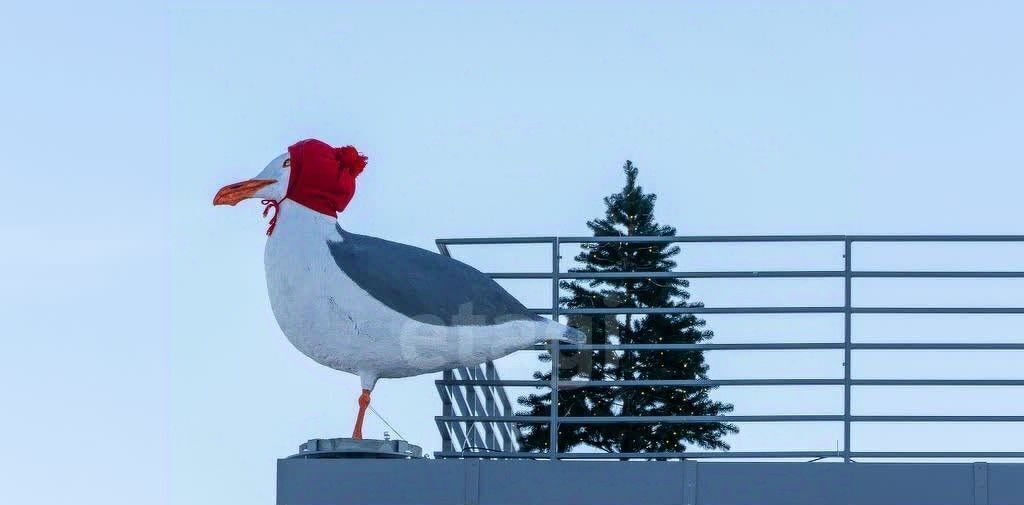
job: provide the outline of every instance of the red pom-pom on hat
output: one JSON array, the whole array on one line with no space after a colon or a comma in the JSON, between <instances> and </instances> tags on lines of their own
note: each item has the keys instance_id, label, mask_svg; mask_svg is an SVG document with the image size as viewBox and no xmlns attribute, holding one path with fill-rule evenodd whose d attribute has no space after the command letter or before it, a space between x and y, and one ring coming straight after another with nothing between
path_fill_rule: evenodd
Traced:
<instances>
[{"instance_id":1,"label":"red pom-pom on hat","mask_svg":"<svg viewBox=\"0 0 1024 505\"><path fill-rule=\"evenodd\" d=\"M339 148L335 148L335 157L339 162L342 170L354 177L358 176L363 170L367 163L367 157L361 154L352 145Z\"/></svg>"}]
</instances>

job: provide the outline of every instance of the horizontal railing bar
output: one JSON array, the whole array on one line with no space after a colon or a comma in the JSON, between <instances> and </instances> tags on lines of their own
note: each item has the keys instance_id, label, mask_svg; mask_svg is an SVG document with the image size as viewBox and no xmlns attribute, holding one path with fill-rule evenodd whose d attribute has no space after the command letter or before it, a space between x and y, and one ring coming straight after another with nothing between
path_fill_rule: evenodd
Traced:
<instances>
[{"instance_id":1,"label":"horizontal railing bar","mask_svg":"<svg viewBox=\"0 0 1024 505\"><path fill-rule=\"evenodd\" d=\"M807 313L845 313L847 308L823 306L819 307L794 306L792 307L668 307L646 308L627 307L615 308L566 308L558 310L561 315L603 315L654 314L662 315L671 314L784 314ZM848 310L854 314L1024 314L1024 307L855 307ZM551 308L535 308L530 310L538 314L551 314Z\"/></svg>"},{"instance_id":2,"label":"horizontal railing bar","mask_svg":"<svg viewBox=\"0 0 1024 505\"><path fill-rule=\"evenodd\" d=\"M757 242L844 242L848 240L852 242L1024 242L1024 235L750 235L746 236L606 236L599 237L583 236L557 237L560 243L597 243L606 242L672 243ZM501 244L552 243L555 239L554 235L534 237L449 238L442 238L435 241L438 245L478 245Z\"/></svg>"},{"instance_id":3,"label":"horizontal railing bar","mask_svg":"<svg viewBox=\"0 0 1024 505\"><path fill-rule=\"evenodd\" d=\"M817 379L782 378L778 379L740 379L688 380L683 379L675 380L618 380L614 381L586 380L567 380L559 381L559 387L634 387L657 386L759 386L782 385L843 385L843 379Z\"/></svg>"},{"instance_id":4,"label":"horizontal railing bar","mask_svg":"<svg viewBox=\"0 0 1024 505\"><path fill-rule=\"evenodd\" d=\"M1024 421L1024 416L1014 415L976 415L972 416L968 415L961 416L949 415L920 415L916 416L910 415L883 415L861 416L851 416L851 422L1020 422Z\"/></svg>"},{"instance_id":5,"label":"horizontal railing bar","mask_svg":"<svg viewBox=\"0 0 1024 505\"><path fill-rule=\"evenodd\" d=\"M558 453L558 459L609 459L632 458L723 458L727 459L740 458L814 458L843 457L834 451L782 451L778 452L762 451L696 452L645 452L623 453ZM481 451L479 452L434 452L435 457L442 458L497 458L520 459L550 459L550 452L493 452Z\"/></svg>"},{"instance_id":6,"label":"horizontal railing bar","mask_svg":"<svg viewBox=\"0 0 1024 505\"><path fill-rule=\"evenodd\" d=\"M650 423L685 424L723 422L831 422L844 420L842 415L751 415L747 416L591 416L581 417L573 416L559 417L559 423L582 424L621 424L625 423L644 424ZM508 422L528 424L545 424L551 421L549 416L436 416L434 420L444 422Z\"/></svg>"},{"instance_id":7,"label":"horizontal railing bar","mask_svg":"<svg viewBox=\"0 0 1024 505\"><path fill-rule=\"evenodd\" d=\"M676 272L639 272L567 272L558 274L561 279L623 279L638 278L642 279L671 278L756 278L760 277L769 278L810 278L843 277L844 271L698 271Z\"/></svg>"},{"instance_id":8,"label":"horizontal railing bar","mask_svg":"<svg viewBox=\"0 0 1024 505\"><path fill-rule=\"evenodd\" d=\"M810 271L697 271L675 272L559 272L559 279L642 279L687 278L725 279L736 278L842 278L847 274L843 271L823 270L814 270ZM852 271L849 276L857 278L1024 278L1024 271ZM551 272L492 272L484 274L494 279L552 279Z\"/></svg>"},{"instance_id":9,"label":"horizontal railing bar","mask_svg":"<svg viewBox=\"0 0 1024 505\"><path fill-rule=\"evenodd\" d=\"M844 343L836 343L727 343L675 344L584 344L569 347L572 351L581 350L804 350L827 349L844 349Z\"/></svg>"},{"instance_id":10,"label":"horizontal railing bar","mask_svg":"<svg viewBox=\"0 0 1024 505\"><path fill-rule=\"evenodd\" d=\"M855 379L851 381L851 385L856 386L1024 386L1024 379Z\"/></svg>"},{"instance_id":11,"label":"horizontal railing bar","mask_svg":"<svg viewBox=\"0 0 1024 505\"><path fill-rule=\"evenodd\" d=\"M842 457L843 454L832 451L754 451L746 452L740 451L718 452L683 452L610 453L557 453L557 459L571 459L582 460L586 459L653 458L717 459L818 458ZM1024 452L1016 451L937 451L929 452L887 451L881 452L864 451L849 453L850 457L861 458L1024 458ZM464 452L434 452L436 458L488 458L511 459L550 459L550 452Z\"/></svg>"},{"instance_id":12,"label":"horizontal railing bar","mask_svg":"<svg viewBox=\"0 0 1024 505\"><path fill-rule=\"evenodd\" d=\"M454 452L434 452L434 458L441 459L482 458L505 459L550 459L550 454L546 452L537 452L533 453L521 452L476 451Z\"/></svg>"},{"instance_id":13,"label":"horizontal railing bar","mask_svg":"<svg viewBox=\"0 0 1024 505\"><path fill-rule=\"evenodd\" d=\"M852 457L867 458L1024 458L1024 452L1018 451L906 451L880 451L878 452L866 451L850 453Z\"/></svg>"},{"instance_id":14,"label":"horizontal railing bar","mask_svg":"<svg viewBox=\"0 0 1024 505\"><path fill-rule=\"evenodd\" d=\"M1024 350L1024 343L856 343L850 345L853 350Z\"/></svg>"},{"instance_id":15,"label":"horizontal railing bar","mask_svg":"<svg viewBox=\"0 0 1024 505\"><path fill-rule=\"evenodd\" d=\"M581 381L565 380L559 381L559 387L571 388L594 387L674 387L749 386L787 386L802 385L806 386L843 385L844 379L717 379L715 380L665 380ZM852 379L849 383L853 386L1024 386L1024 379ZM536 380L438 380L434 383L441 385L527 387L549 387L551 382Z\"/></svg>"},{"instance_id":16,"label":"horizontal railing bar","mask_svg":"<svg viewBox=\"0 0 1024 505\"><path fill-rule=\"evenodd\" d=\"M1024 235L849 235L844 238L856 242L1024 242Z\"/></svg>"},{"instance_id":17,"label":"horizontal railing bar","mask_svg":"<svg viewBox=\"0 0 1024 505\"><path fill-rule=\"evenodd\" d=\"M845 344L839 343L818 342L804 343L794 342L792 343L747 343L725 344L710 343L706 344L584 344L572 346L571 350L713 350L804 350L843 349ZM853 343L850 347L854 350L1024 350L1024 342L1020 343L920 343L887 342L883 343ZM539 343L523 350L544 351L549 349L549 344Z\"/></svg>"},{"instance_id":18,"label":"horizontal railing bar","mask_svg":"<svg viewBox=\"0 0 1024 505\"><path fill-rule=\"evenodd\" d=\"M594 315L609 314L659 314L682 313L802 313L806 312L817 313L843 313L846 309L842 307L808 307L795 306L791 307L624 307L592 308L558 308L558 313L566 315L571 314L590 314Z\"/></svg>"},{"instance_id":19,"label":"horizontal railing bar","mask_svg":"<svg viewBox=\"0 0 1024 505\"><path fill-rule=\"evenodd\" d=\"M613 242L632 243L662 243L705 242L709 243L722 242L843 242L846 236L838 235L767 235L763 236L608 236L596 237L592 236L558 237L560 243L592 243ZM444 238L435 240L437 244L454 245L483 245L506 244L541 243L552 243L556 237L490 237L488 238Z\"/></svg>"},{"instance_id":20,"label":"horizontal railing bar","mask_svg":"<svg viewBox=\"0 0 1024 505\"><path fill-rule=\"evenodd\" d=\"M550 243L554 241L555 237L549 236L536 236L532 237L503 237L481 238L441 238L434 240L437 245L493 245L516 244L531 244Z\"/></svg>"},{"instance_id":21,"label":"horizontal railing bar","mask_svg":"<svg viewBox=\"0 0 1024 505\"><path fill-rule=\"evenodd\" d=\"M850 277L865 278L1024 278L1024 271L852 271Z\"/></svg>"},{"instance_id":22,"label":"horizontal railing bar","mask_svg":"<svg viewBox=\"0 0 1024 505\"><path fill-rule=\"evenodd\" d=\"M1024 422L1024 416L966 416L938 415L854 415L847 418L842 415L749 415L747 416L591 416L579 417L573 416L559 417L559 423L568 424L693 424L723 422L836 422L848 420L852 422ZM545 424L551 421L549 416L435 416L435 421L448 423L457 422L508 422L526 424Z\"/></svg>"},{"instance_id":23,"label":"horizontal railing bar","mask_svg":"<svg viewBox=\"0 0 1024 505\"><path fill-rule=\"evenodd\" d=\"M550 381L533 380L525 379L519 380L513 379L487 380L489 379L479 380L461 380L457 379L451 380L439 379L434 382L439 385L450 386L492 386L497 387L501 386L510 387L531 387L550 386Z\"/></svg>"},{"instance_id":24,"label":"horizontal railing bar","mask_svg":"<svg viewBox=\"0 0 1024 505\"><path fill-rule=\"evenodd\" d=\"M792 342L790 343L720 343L680 344L584 344L570 347L572 351L583 350L765 350L829 350L844 349L844 344L840 342L834 343L813 342L807 343ZM1024 350L1024 343L854 343L849 346L854 350ZM545 349L545 346L537 349Z\"/></svg>"},{"instance_id":25,"label":"horizontal railing bar","mask_svg":"<svg viewBox=\"0 0 1024 505\"><path fill-rule=\"evenodd\" d=\"M673 386L764 386L787 385L843 385L843 379L728 379L706 380L651 380L585 381L561 380L558 384L560 388L599 387L640 387ZM469 380L436 380L436 384L447 385L461 385L527 387L545 387L550 386L550 381L528 380L475 381Z\"/></svg>"},{"instance_id":26,"label":"horizontal railing bar","mask_svg":"<svg viewBox=\"0 0 1024 505\"><path fill-rule=\"evenodd\" d=\"M493 279L543 279L550 280L553 278L551 272L488 272L483 274Z\"/></svg>"},{"instance_id":27,"label":"horizontal railing bar","mask_svg":"<svg viewBox=\"0 0 1024 505\"><path fill-rule=\"evenodd\" d=\"M559 279L650 279L675 278L811 278L842 277L846 274L842 271L700 271L678 272L640 272L559 272ZM548 272L493 272L484 274L495 279L552 279L552 274Z\"/></svg>"},{"instance_id":28,"label":"horizontal railing bar","mask_svg":"<svg viewBox=\"0 0 1024 505\"><path fill-rule=\"evenodd\" d=\"M1024 307L857 307L852 309L852 313L859 314L1024 314Z\"/></svg>"},{"instance_id":29,"label":"horizontal railing bar","mask_svg":"<svg viewBox=\"0 0 1024 505\"><path fill-rule=\"evenodd\" d=\"M846 238L841 235L768 235L760 236L753 235L749 236L608 236L596 237L592 236L574 237L560 237L559 242L564 243L670 243L720 243L771 242L843 242Z\"/></svg>"}]
</instances>

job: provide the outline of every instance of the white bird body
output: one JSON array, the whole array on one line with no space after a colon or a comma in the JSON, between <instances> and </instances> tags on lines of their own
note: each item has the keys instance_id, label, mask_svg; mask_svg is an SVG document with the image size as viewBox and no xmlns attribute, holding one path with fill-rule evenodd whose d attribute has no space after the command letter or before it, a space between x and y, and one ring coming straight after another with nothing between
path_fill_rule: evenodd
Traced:
<instances>
[{"instance_id":1,"label":"white bird body","mask_svg":"<svg viewBox=\"0 0 1024 505\"><path fill-rule=\"evenodd\" d=\"M360 376L363 388L372 389L376 379L412 376L463 366L470 366L498 358L541 341L564 338L565 326L546 320L540 321L519 319L492 325L445 326L426 323L406 316L385 305L359 286L338 266L328 250L327 243L344 241L335 220L286 199L281 205L279 218L274 233L266 240L265 265L268 294L275 317L283 333L298 350L320 364Z\"/></svg>"}]
</instances>

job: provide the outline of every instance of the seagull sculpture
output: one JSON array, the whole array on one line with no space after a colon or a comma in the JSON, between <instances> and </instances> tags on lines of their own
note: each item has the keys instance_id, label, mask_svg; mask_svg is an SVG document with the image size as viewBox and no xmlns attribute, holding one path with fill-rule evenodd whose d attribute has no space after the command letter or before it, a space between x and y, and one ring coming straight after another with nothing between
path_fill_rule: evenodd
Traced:
<instances>
[{"instance_id":1,"label":"seagull sculpture","mask_svg":"<svg viewBox=\"0 0 1024 505\"><path fill-rule=\"evenodd\" d=\"M561 340L579 344L585 340L584 333L532 313L489 277L462 262L415 247L345 231L338 222L337 214L345 209L355 193L355 183L367 160L352 146L337 148L315 139L299 141L267 165L255 178L223 187L215 196L213 205L234 205L246 199L259 198L265 206L264 215L274 210L267 233L264 259L269 301L281 331L300 352L324 366L358 375L363 386L352 438L362 439L362 423L377 379L406 377L483 363L544 341Z\"/></svg>"}]
</instances>

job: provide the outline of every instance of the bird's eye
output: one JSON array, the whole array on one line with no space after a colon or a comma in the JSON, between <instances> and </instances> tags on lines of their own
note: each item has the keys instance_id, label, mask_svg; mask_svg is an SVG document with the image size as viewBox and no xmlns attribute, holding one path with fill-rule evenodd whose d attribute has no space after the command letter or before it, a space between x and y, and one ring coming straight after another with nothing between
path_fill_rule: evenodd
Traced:
<instances>
[{"instance_id":1,"label":"bird's eye","mask_svg":"<svg viewBox=\"0 0 1024 505\"><path fill-rule=\"evenodd\" d=\"M283 165L284 168L290 167L290 158L284 160Z\"/></svg>"}]
</instances>

